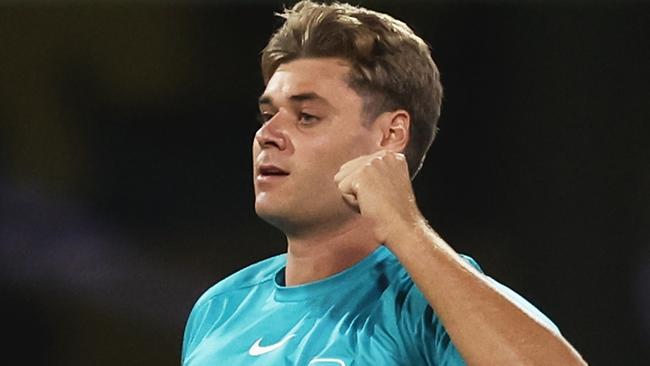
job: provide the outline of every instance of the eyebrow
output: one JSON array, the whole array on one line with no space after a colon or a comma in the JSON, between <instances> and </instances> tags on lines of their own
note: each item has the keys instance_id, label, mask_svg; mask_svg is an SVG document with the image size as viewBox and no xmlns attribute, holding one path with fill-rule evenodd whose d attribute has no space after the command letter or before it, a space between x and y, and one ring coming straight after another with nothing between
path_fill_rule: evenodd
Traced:
<instances>
[{"instance_id":1,"label":"eyebrow","mask_svg":"<svg viewBox=\"0 0 650 366\"><path fill-rule=\"evenodd\" d=\"M305 93L297 94L289 97L290 102L294 103L298 103L308 101L313 101L325 104L329 107L331 107L331 104L325 98L314 92L309 92ZM258 100L259 105L273 105L273 99L268 95L262 95Z\"/></svg>"}]
</instances>

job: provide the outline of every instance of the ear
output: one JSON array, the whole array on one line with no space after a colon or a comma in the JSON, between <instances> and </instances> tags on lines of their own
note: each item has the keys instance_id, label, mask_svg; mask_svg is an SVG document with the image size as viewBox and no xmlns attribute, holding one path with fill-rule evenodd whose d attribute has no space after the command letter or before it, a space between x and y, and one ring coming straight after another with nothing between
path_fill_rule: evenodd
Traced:
<instances>
[{"instance_id":1,"label":"ear","mask_svg":"<svg viewBox=\"0 0 650 366\"><path fill-rule=\"evenodd\" d=\"M382 113L378 118L376 122L381 130L381 140L379 144L382 149L397 152L404 152L409 141L410 121L410 116L408 112L404 110L397 110L395 111Z\"/></svg>"}]
</instances>

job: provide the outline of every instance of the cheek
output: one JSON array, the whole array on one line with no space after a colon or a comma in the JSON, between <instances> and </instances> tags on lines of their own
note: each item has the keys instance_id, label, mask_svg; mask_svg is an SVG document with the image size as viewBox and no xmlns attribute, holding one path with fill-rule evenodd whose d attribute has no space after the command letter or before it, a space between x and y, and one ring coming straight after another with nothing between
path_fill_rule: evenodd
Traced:
<instances>
[{"instance_id":1,"label":"cheek","mask_svg":"<svg viewBox=\"0 0 650 366\"><path fill-rule=\"evenodd\" d=\"M296 155L295 156L300 162L303 172L313 176L314 179L321 179L333 178L343 164L360 156L374 153L370 131L360 126L357 130L352 131L347 128L342 128L340 123L338 124L332 124L332 127L320 132L319 134L314 134L305 139L300 138L293 140Z\"/></svg>"},{"instance_id":2,"label":"cheek","mask_svg":"<svg viewBox=\"0 0 650 366\"><path fill-rule=\"evenodd\" d=\"M343 164L360 156L370 154L374 152L370 143L369 137L367 134L363 135L359 134L347 135L339 133L335 138L320 142L315 150L317 150L316 158L328 163L334 165L337 171Z\"/></svg>"},{"instance_id":3,"label":"cheek","mask_svg":"<svg viewBox=\"0 0 650 366\"><path fill-rule=\"evenodd\" d=\"M252 155L253 163L260 151L259 145L255 139L255 137L252 142L252 148L251 146L252 151Z\"/></svg>"},{"instance_id":4,"label":"cheek","mask_svg":"<svg viewBox=\"0 0 650 366\"><path fill-rule=\"evenodd\" d=\"M338 189L334 177L339 171L342 165L351 159L351 153L348 148L343 147L337 148L330 145L327 149L322 149L314 150L314 154L310 154L309 161L306 167L305 172L310 186L326 191Z\"/></svg>"},{"instance_id":5,"label":"cheek","mask_svg":"<svg viewBox=\"0 0 650 366\"><path fill-rule=\"evenodd\" d=\"M325 173L331 173L335 174L343 163L346 161L346 154L348 153L349 147L345 146L347 144L342 144L340 140L334 141L331 139L321 139L320 141L316 141L310 154L310 159L315 167L317 167Z\"/></svg>"}]
</instances>

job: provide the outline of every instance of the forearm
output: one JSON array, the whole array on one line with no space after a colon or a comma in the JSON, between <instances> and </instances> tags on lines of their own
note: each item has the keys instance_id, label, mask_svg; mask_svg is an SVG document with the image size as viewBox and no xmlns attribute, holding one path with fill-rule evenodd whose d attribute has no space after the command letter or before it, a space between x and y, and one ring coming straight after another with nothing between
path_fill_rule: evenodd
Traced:
<instances>
[{"instance_id":1,"label":"forearm","mask_svg":"<svg viewBox=\"0 0 650 366\"><path fill-rule=\"evenodd\" d=\"M552 329L538 321L496 289L485 276L471 266L455 252L423 221L399 227L389 238L386 244L400 260L410 274L415 283L443 323L454 344L469 365L584 365L585 363L580 356L566 340Z\"/></svg>"}]
</instances>

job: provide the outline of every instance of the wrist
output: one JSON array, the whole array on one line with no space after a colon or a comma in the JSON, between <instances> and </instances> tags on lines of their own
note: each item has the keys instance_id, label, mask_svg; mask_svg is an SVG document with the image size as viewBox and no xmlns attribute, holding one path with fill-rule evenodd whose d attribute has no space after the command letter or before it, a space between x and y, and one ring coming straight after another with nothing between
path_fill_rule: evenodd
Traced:
<instances>
[{"instance_id":1,"label":"wrist","mask_svg":"<svg viewBox=\"0 0 650 366\"><path fill-rule=\"evenodd\" d=\"M399 250L401 246L408 245L409 242L413 242L418 237L423 234L425 230L429 229L428 222L416 207L411 214L406 216L401 216L393 220L390 224L391 228L389 231L384 244L392 250L395 251Z\"/></svg>"}]
</instances>

